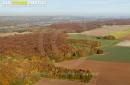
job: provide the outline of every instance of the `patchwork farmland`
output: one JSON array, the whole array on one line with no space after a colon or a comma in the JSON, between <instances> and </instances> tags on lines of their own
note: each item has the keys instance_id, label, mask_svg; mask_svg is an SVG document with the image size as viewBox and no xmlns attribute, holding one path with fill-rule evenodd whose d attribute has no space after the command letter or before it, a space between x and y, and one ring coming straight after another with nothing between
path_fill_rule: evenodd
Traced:
<instances>
[{"instance_id":1,"label":"patchwork farmland","mask_svg":"<svg viewBox=\"0 0 130 85\"><path fill-rule=\"evenodd\" d=\"M19 84L24 85L32 85L30 84L37 85L73 85L71 84L80 85L105 85L119 85L129 85L130 83L129 79L130 79L130 56L129 52L130 48L129 45L129 41L124 41L123 37L128 36L129 32L130 25L123 25L121 26L118 25L114 26L109 26L95 29L87 31L80 33L67 33L69 34L61 33L49 33L41 34L37 33L26 35L10 36L10 34L0 35L3 36L0 38L1 42L0 48L1 48L0 52L0 56L2 56L0 62L2 62L0 65L1 65L0 69L3 75L0 75L0 82L4 85L15 85ZM118 39L112 40L100 39L96 38L103 35L112 35L116 37ZM11 78L11 74L15 75L13 76L13 81ZM65 75L58 75L61 73L65 73ZM43 72L48 73L47 75L43 74ZM12 67L16 66L16 68L10 68L10 66ZM20 82L21 77L23 82ZM20 74L20 78L19 80L19 76ZM55 25L51 25L54 26L55 28ZM8 73L8 75L5 74ZM60 30L60 25L59 28ZM16 73L14 72L17 71Z\"/></svg>"},{"instance_id":2,"label":"patchwork farmland","mask_svg":"<svg viewBox=\"0 0 130 85\"><path fill-rule=\"evenodd\" d=\"M85 57L80 59L67 61L62 62L58 63L55 63L55 66L58 67L62 67L72 69L82 69L87 70L88 67L94 75L94 78L88 83L87 84L85 83L73 81L61 80L55 79L43 78L39 81L33 84L34 85L71 85L73 84L78 85L104 85L105 82L105 85L128 85L130 84L129 80L130 76L130 68L129 70L130 64L130 57L129 52L130 48L128 47L120 46L116 46L120 43L124 42L122 38L121 40L120 37L127 35L129 33L124 33L125 30L129 30L130 26L128 25L124 25L122 26L109 26L105 28L99 28L84 32L80 33L67 33L70 35L66 38L69 39L84 40L88 40L97 41L101 43L101 46L97 48L101 48L102 49L106 52L103 54L98 54L90 56ZM97 39L96 37L104 35L115 34L119 33L118 34L120 33L121 36L118 36L118 39L114 40ZM122 69L122 67L124 68L126 69Z\"/></svg>"},{"instance_id":3,"label":"patchwork farmland","mask_svg":"<svg viewBox=\"0 0 130 85\"><path fill-rule=\"evenodd\" d=\"M130 25L125 25L119 26L121 25L114 25L116 26L111 26L103 27L95 29L88 31L82 32L83 35L96 36L101 36L114 33L123 31L124 30L128 30L130 27Z\"/></svg>"},{"instance_id":4,"label":"patchwork farmland","mask_svg":"<svg viewBox=\"0 0 130 85\"><path fill-rule=\"evenodd\" d=\"M56 63L57 66L61 66L71 68L84 68L84 70L86 66L90 68L93 73L98 72L99 72L99 74L97 80L95 79L96 82L95 83L87 84L90 85L125 85L129 85L130 83L128 79L129 77L130 79L130 68L129 70L130 64L130 57L129 53L130 53L129 29L130 27L124 26L125 27L126 27L125 29L120 27L123 27L123 26L118 27L122 29L118 30L117 31L118 28L115 29L117 30L110 31L108 31L110 30L105 28L90 30L91 31L82 32L82 34L80 33L76 34L70 33L68 39L87 40L92 40L97 41L101 43L101 47L98 48L101 48L106 52L103 54L88 56L88 57L77 60L69 61L68 62ZM104 35L108 35L110 34L117 35L118 39L114 40L97 39L97 38L95 37ZM76 64L80 61L82 63L78 64ZM85 84L81 84L79 85L83 85ZM78 65L75 67L73 66ZM68 83L67 83L68 85L70 84ZM102 30L104 31L101 31Z\"/></svg>"}]
</instances>

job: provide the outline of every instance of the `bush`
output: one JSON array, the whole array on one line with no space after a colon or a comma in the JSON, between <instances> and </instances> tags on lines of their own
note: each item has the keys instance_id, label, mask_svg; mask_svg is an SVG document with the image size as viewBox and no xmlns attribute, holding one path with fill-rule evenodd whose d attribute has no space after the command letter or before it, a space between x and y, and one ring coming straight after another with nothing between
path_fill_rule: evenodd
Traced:
<instances>
[{"instance_id":1,"label":"bush","mask_svg":"<svg viewBox=\"0 0 130 85\"><path fill-rule=\"evenodd\" d=\"M111 40L115 40L116 39L115 36L109 35L105 35L107 36L100 36L96 38L100 39L104 39Z\"/></svg>"},{"instance_id":2,"label":"bush","mask_svg":"<svg viewBox=\"0 0 130 85\"><path fill-rule=\"evenodd\" d=\"M97 52L97 54L103 54L105 52L101 49L98 49Z\"/></svg>"}]
</instances>

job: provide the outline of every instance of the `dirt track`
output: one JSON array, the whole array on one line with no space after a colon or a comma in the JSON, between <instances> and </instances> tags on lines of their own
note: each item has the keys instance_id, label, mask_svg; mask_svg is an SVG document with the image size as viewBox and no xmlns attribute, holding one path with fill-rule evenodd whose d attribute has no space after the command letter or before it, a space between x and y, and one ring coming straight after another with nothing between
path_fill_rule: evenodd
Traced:
<instances>
[{"instance_id":1,"label":"dirt track","mask_svg":"<svg viewBox=\"0 0 130 85\"><path fill-rule=\"evenodd\" d=\"M130 40L125 40L121 42L117 44L115 45L117 46L121 46L130 47Z\"/></svg>"},{"instance_id":2,"label":"dirt track","mask_svg":"<svg viewBox=\"0 0 130 85\"><path fill-rule=\"evenodd\" d=\"M130 63L124 63L112 62L108 62L94 61L82 60L78 59L80 60L74 60L65 62L57 63L54 65L64 67L72 69L74 68L75 69L82 69L86 70L89 69L94 73L95 77L93 81L88 84L80 82L67 81L52 79L43 79L33 85L130 85Z\"/></svg>"}]
</instances>

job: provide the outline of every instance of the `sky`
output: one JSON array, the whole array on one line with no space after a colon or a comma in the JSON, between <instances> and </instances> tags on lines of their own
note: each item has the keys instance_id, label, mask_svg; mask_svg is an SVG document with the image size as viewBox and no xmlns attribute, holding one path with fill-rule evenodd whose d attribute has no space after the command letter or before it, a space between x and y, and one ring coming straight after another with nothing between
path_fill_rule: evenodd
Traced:
<instances>
[{"instance_id":1,"label":"sky","mask_svg":"<svg viewBox=\"0 0 130 85\"><path fill-rule=\"evenodd\" d=\"M85 16L92 16L96 15L101 16L130 16L130 0L37 0L40 1L46 1L46 6L40 7L34 7L26 6L28 7L23 6L19 7L15 6L3 6L3 1L12 1L10 0L0 0L0 16L22 16L26 15L29 16L36 15L40 16L38 15L44 16L49 15L53 16L58 15L68 15ZM38 1L36 0L26 0L29 1Z\"/></svg>"}]
</instances>

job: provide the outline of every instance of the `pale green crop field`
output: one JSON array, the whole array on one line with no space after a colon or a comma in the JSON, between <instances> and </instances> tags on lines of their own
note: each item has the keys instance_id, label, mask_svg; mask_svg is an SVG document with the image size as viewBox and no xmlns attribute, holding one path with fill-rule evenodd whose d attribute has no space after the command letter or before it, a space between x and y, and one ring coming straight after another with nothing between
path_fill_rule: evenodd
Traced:
<instances>
[{"instance_id":1,"label":"pale green crop field","mask_svg":"<svg viewBox=\"0 0 130 85\"><path fill-rule=\"evenodd\" d=\"M130 29L126 29L128 30L124 30L120 32L116 32L111 34L106 34L108 35L112 35L116 37L117 38L118 38L122 37L128 34L130 34Z\"/></svg>"}]
</instances>

